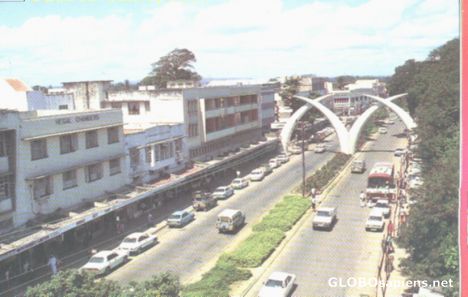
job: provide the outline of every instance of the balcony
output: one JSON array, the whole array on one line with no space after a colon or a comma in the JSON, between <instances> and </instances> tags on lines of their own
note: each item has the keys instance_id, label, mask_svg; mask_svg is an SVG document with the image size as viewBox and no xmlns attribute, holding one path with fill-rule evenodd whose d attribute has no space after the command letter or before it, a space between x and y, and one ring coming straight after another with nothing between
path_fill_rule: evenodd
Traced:
<instances>
[{"instance_id":1,"label":"balcony","mask_svg":"<svg viewBox=\"0 0 468 297\"><path fill-rule=\"evenodd\" d=\"M234 135L237 133L242 131L260 127L260 125L258 121L254 121L248 123L240 124L236 126L212 132L206 134L205 141L210 141L229 136Z\"/></svg>"},{"instance_id":2,"label":"balcony","mask_svg":"<svg viewBox=\"0 0 468 297\"><path fill-rule=\"evenodd\" d=\"M5 157L0 157L0 174L2 174L6 173L10 171L9 164L9 160L7 156L3 156Z\"/></svg>"},{"instance_id":3,"label":"balcony","mask_svg":"<svg viewBox=\"0 0 468 297\"><path fill-rule=\"evenodd\" d=\"M3 213L5 213L13 211L13 203L11 198L7 198L7 199L0 200L0 214Z\"/></svg>"},{"instance_id":4,"label":"balcony","mask_svg":"<svg viewBox=\"0 0 468 297\"><path fill-rule=\"evenodd\" d=\"M245 104L236 106L222 107L214 109L206 110L205 115L206 118L209 118L221 116L250 110L255 110L258 108L258 104L254 103L249 103L251 104Z\"/></svg>"}]
</instances>

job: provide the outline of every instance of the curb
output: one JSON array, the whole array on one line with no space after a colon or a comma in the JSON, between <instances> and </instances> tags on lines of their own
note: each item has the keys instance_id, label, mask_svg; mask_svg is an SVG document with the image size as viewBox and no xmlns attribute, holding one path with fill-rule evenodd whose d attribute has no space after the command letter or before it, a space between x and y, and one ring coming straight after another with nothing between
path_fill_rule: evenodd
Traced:
<instances>
[{"instance_id":1,"label":"curb","mask_svg":"<svg viewBox=\"0 0 468 297\"><path fill-rule=\"evenodd\" d=\"M253 287L257 282L265 273L267 269L271 266L274 260L278 258L283 251L287 243L289 243L304 225L306 220L312 216L315 213L310 207L303 215L295 224L292 229L287 232L285 238L261 266L252 269L264 270L255 275L255 273L252 273L253 275L251 279L241 292L241 294L232 297L245 297L250 292ZM346 170L354 160L358 157L358 154L353 154L350 158L343 166L341 172L335 176L324 186L324 191L319 195L320 199L316 202L318 207L322 202L326 201L327 195L336 183L343 178L345 172L347 174ZM368 140L362 148L364 148L371 144ZM294 189L297 187L293 187Z\"/></svg>"}]
</instances>

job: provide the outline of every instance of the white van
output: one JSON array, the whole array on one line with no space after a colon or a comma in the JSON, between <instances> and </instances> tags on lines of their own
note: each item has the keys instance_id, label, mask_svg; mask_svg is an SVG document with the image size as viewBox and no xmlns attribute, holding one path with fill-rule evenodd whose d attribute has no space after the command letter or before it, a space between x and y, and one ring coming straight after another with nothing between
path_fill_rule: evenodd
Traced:
<instances>
[{"instance_id":1,"label":"white van","mask_svg":"<svg viewBox=\"0 0 468 297\"><path fill-rule=\"evenodd\" d=\"M245 216L240 210L228 209L224 209L218 216L216 226L219 232L221 233L234 232L236 231L244 225L245 221Z\"/></svg>"}]
</instances>

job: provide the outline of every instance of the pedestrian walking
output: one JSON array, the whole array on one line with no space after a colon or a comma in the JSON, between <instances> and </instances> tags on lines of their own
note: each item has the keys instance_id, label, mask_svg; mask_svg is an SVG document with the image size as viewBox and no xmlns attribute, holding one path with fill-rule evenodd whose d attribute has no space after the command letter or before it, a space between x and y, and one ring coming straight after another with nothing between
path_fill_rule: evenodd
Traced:
<instances>
[{"instance_id":1,"label":"pedestrian walking","mask_svg":"<svg viewBox=\"0 0 468 297\"><path fill-rule=\"evenodd\" d=\"M148 228L149 227L153 227L154 223L154 219L152 214L150 212L147 217Z\"/></svg>"},{"instance_id":2,"label":"pedestrian walking","mask_svg":"<svg viewBox=\"0 0 468 297\"><path fill-rule=\"evenodd\" d=\"M58 271L58 261L56 257L52 254L49 259L48 262L48 266L50 267L52 274L52 275L56 275Z\"/></svg>"},{"instance_id":3,"label":"pedestrian walking","mask_svg":"<svg viewBox=\"0 0 468 297\"><path fill-rule=\"evenodd\" d=\"M365 207L366 203L366 195L363 190L362 192L361 190L359 197L360 201L360 205L361 207Z\"/></svg>"},{"instance_id":4,"label":"pedestrian walking","mask_svg":"<svg viewBox=\"0 0 468 297\"><path fill-rule=\"evenodd\" d=\"M316 197L317 193L315 188L312 188L311 191L311 199L312 205L311 205L313 210L317 209L316 208L316 204L317 202Z\"/></svg>"},{"instance_id":5,"label":"pedestrian walking","mask_svg":"<svg viewBox=\"0 0 468 297\"><path fill-rule=\"evenodd\" d=\"M394 225L392 221L393 220L390 220L387 227L387 234L391 237L393 237L394 233Z\"/></svg>"}]
</instances>

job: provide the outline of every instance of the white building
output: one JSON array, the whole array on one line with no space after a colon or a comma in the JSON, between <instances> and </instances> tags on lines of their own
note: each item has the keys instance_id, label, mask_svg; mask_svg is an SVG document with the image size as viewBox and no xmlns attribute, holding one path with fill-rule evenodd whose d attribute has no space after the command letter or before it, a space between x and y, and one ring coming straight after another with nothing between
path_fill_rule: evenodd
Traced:
<instances>
[{"instance_id":1,"label":"white building","mask_svg":"<svg viewBox=\"0 0 468 297\"><path fill-rule=\"evenodd\" d=\"M270 83L262 84L224 85L209 87L170 89L151 91L120 92L110 93L107 101L103 103L103 107L122 108L125 123L146 122L171 123L184 123L185 135L190 158L203 159L213 157L224 152L234 150L246 143L254 142L262 137L262 132L267 131L274 120L274 95L278 84Z\"/></svg>"},{"instance_id":2,"label":"white building","mask_svg":"<svg viewBox=\"0 0 468 297\"><path fill-rule=\"evenodd\" d=\"M377 96L383 97L387 97L387 92L385 83L381 82L380 83L378 79L368 79L364 80L356 80L354 83L350 84L344 86L345 90L356 92L364 93Z\"/></svg>"},{"instance_id":3,"label":"white building","mask_svg":"<svg viewBox=\"0 0 468 297\"><path fill-rule=\"evenodd\" d=\"M25 112L7 111L0 114L0 140L3 139L3 148L7 153L0 161L2 176L0 197L0 227L6 229L22 225L29 220L61 210L73 209L87 202L96 200L107 192L117 190L129 181L124 163L124 147L122 123L122 116L120 110L107 110L80 112L60 111L39 111Z\"/></svg>"},{"instance_id":4,"label":"white building","mask_svg":"<svg viewBox=\"0 0 468 297\"><path fill-rule=\"evenodd\" d=\"M133 184L139 184L148 183L164 174L169 174L185 168L186 162L188 161L187 154L187 150L183 141L184 136L184 126L182 123L168 124L147 123L145 124L133 124L125 125L124 131L126 156L125 161L129 177Z\"/></svg>"},{"instance_id":5,"label":"white building","mask_svg":"<svg viewBox=\"0 0 468 297\"><path fill-rule=\"evenodd\" d=\"M92 109L96 110L102 108L101 102L105 101L107 99L108 93L109 88L112 81L110 80L91 80L89 81L63 82L63 88L69 93L73 94L74 98L74 108L77 110L87 110Z\"/></svg>"}]
</instances>

